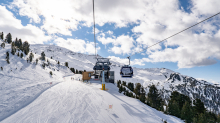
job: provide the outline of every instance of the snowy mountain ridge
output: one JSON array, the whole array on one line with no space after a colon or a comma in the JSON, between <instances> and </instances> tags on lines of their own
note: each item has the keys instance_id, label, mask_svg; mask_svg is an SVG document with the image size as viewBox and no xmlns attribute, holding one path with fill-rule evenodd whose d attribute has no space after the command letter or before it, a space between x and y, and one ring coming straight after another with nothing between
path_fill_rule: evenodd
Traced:
<instances>
[{"instance_id":1,"label":"snowy mountain ridge","mask_svg":"<svg viewBox=\"0 0 220 123\"><path fill-rule=\"evenodd\" d=\"M5 112L0 114L0 121L8 117L23 108L24 108L24 105L18 105L27 102L31 102L36 99L39 95L39 93L42 93L49 88L52 88L58 83L65 80L65 77L73 76L73 73L68 69L73 68L80 70L92 71L92 69L96 61L95 56L79 53L74 52L64 48L57 46L37 44L33 45L34 44L30 45L30 51L34 54L34 58L32 62L27 63L26 58L29 58L25 54L23 58L19 57L10 53L11 45L7 44L5 48L0 48L0 67L3 66L3 71L0 71L1 81L0 96L8 95L0 99L0 112ZM143 69L137 68L133 68L134 72L133 78L121 78L119 73L121 66L121 64L115 61L112 61L111 70L115 72L115 83L118 80L135 83L141 83L145 88L147 93L150 85L154 84L161 93L164 98L167 102L172 91L177 91L188 96L193 99L200 98L204 103L207 109L213 111L218 112L220 109L220 94L220 86L215 84L210 83L203 80L198 80L194 78L187 76L181 74L168 69L162 68L147 68ZM38 64L36 66L36 59L39 59L42 52L46 53L46 60L44 61L39 60ZM8 50L11 64L7 64L5 60L6 53ZM68 68L64 66L64 62L68 62ZM45 63L46 65L45 69L43 69L42 64ZM79 75L78 77L73 77L76 79L82 79ZM48 73L51 71L54 72L52 76ZM113 88L111 84L105 87L111 87ZM59 60L60 65L56 64ZM20 53L22 51L16 51Z\"/></svg>"},{"instance_id":2,"label":"snowy mountain ridge","mask_svg":"<svg viewBox=\"0 0 220 123\"><path fill-rule=\"evenodd\" d=\"M120 69L122 64L121 64L116 61L113 61L109 60L112 62L111 69L113 71L115 71L115 82L118 80L135 83L141 83L145 88L146 86L146 90L148 93L148 87L153 84L161 91L161 93L167 102L172 91L177 91L188 96L192 99L196 99L197 98L201 99L204 103L207 109L215 112L219 112L220 110L220 85L218 84L209 83L209 82L202 80L198 80L192 77L187 76L185 75L181 75L180 73L164 68L146 68L142 69L138 68L133 68L134 72L134 74L133 78L123 78L119 75ZM43 51L45 51L46 56L51 57L52 55L53 59L55 59L61 61L62 63L67 62L68 62L70 67L74 67L75 69L82 70L92 71L92 69L94 65L96 60L94 55L89 55L80 53L76 53L71 51L67 49L56 46L46 45L31 45L31 49L33 49L33 52L39 53Z\"/></svg>"},{"instance_id":3,"label":"snowy mountain ridge","mask_svg":"<svg viewBox=\"0 0 220 123\"><path fill-rule=\"evenodd\" d=\"M128 123L137 122L149 122L153 123L158 122L162 122L162 120L166 120L170 123L182 123L183 121L173 116L164 114L165 113L159 111L144 104L137 99L128 97L118 92L118 88L114 84L106 83L106 87L110 90L106 91L100 90L101 86L101 82L82 83L84 82L77 81L82 78L81 74L73 74L68 67L64 66L64 62L68 62L70 67L80 70L91 70L95 61L94 56L77 53L75 53L66 49L55 46L37 45L31 45L30 49L34 55L33 62L27 61L29 55L25 55L21 58L19 54L23 53L20 51L16 51L15 55L11 55L11 45L6 44L5 48L0 48L0 67L4 68L0 72L0 123L19 122L25 123L36 122L46 122L50 123L59 122L103 122L101 123L115 122L119 123L124 122ZM46 60L39 60L37 63L36 59L40 59L40 53L45 52L46 56ZM6 63L6 52L9 52L9 60L10 64ZM109 108L110 104L114 108ZM58 60L61 65L58 65ZM46 67L43 67L44 63Z\"/></svg>"}]
</instances>

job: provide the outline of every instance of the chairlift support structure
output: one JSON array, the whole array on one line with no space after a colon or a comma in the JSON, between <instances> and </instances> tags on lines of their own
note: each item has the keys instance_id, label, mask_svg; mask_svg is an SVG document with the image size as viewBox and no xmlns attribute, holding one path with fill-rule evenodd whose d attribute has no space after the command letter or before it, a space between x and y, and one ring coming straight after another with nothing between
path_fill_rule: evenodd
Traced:
<instances>
[{"instance_id":1,"label":"chairlift support structure","mask_svg":"<svg viewBox=\"0 0 220 123\"><path fill-rule=\"evenodd\" d=\"M94 67L93 66L93 70L96 70L94 71L99 70L103 70L104 67L104 70L108 70L109 71L110 70L110 66L111 64L109 60L109 58L97 58L97 60Z\"/></svg>"}]
</instances>

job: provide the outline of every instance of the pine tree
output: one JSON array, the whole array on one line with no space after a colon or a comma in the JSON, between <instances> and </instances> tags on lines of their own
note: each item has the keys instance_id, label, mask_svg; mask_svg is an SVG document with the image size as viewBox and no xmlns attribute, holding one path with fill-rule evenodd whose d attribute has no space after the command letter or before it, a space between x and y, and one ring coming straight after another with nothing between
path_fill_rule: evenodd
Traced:
<instances>
[{"instance_id":1,"label":"pine tree","mask_svg":"<svg viewBox=\"0 0 220 123\"><path fill-rule=\"evenodd\" d=\"M134 97L137 99L139 99L139 96L137 95Z\"/></svg>"},{"instance_id":2,"label":"pine tree","mask_svg":"<svg viewBox=\"0 0 220 123\"><path fill-rule=\"evenodd\" d=\"M140 92L141 84L139 83L134 84L136 85L135 90L134 88L134 93L138 96L140 96Z\"/></svg>"},{"instance_id":3,"label":"pine tree","mask_svg":"<svg viewBox=\"0 0 220 123\"><path fill-rule=\"evenodd\" d=\"M20 57L22 58L23 57L23 53L21 53Z\"/></svg>"},{"instance_id":4,"label":"pine tree","mask_svg":"<svg viewBox=\"0 0 220 123\"><path fill-rule=\"evenodd\" d=\"M79 74L82 74L82 71L80 69Z\"/></svg>"},{"instance_id":5,"label":"pine tree","mask_svg":"<svg viewBox=\"0 0 220 123\"><path fill-rule=\"evenodd\" d=\"M190 106L191 104L191 99L189 97L179 93L178 102L180 109L181 110L184 104L187 102L188 102Z\"/></svg>"},{"instance_id":6,"label":"pine tree","mask_svg":"<svg viewBox=\"0 0 220 123\"><path fill-rule=\"evenodd\" d=\"M26 40L25 43L24 41L22 48L23 46L23 50L26 56L28 54L30 49L29 48L30 45L29 44Z\"/></svg>"},{"instance_id":7,"label":"pine tree","mask_svg":"<svg viewBox=\"0 0 220 123\"><path fill-rule=\"evenodd\" d=\"M197 123L198 121L197 117L193 117L193 123Z\"/></svg>"},{"instance_id":8,"label":"pine tree","mask_svg":"<svg viewBox=\"0 0 220 123\"><path fill-rule=\"evenodd\" d=\"M168 104L168 113L175 116L180 117L180 112L178 102L175 101L171 102L171 100Z\"/></svg>"},{"instance_id":9,"label":"pine tree","mask_svg":"<svg viewBox=\"0 0 220 123\"><path fill-rule=\"evenodd\" d=\"M9 32L6 37L7 42L10 44L12 41L12 36Z\"/></svg>"},{"instance_id":10,"label":"pine tree","mask_svg":"<svg viewBox=\"0 0 220 123\"><path fill-rule=\"evenodd\" d=\"M189 105L191 105L191 101L189 97L179 93L180 92L174 91L171 93L170 99L171 98L169 102L172 104L172 103L174 100L177 104L178 102L179 108L180 113L182 109L182 108L186 101L187 103L188 101Z\"/></svg>"},{"instance_id":11,"label":"pine tree","mask_svg":"<svg viewBox=\"0 0 220 123\"><path fill-rule=\"evenodd\" d=\"M126 82L124 80L122 83L123 86L126 86Z\"/></svg>"},{"instance_id":12,"label":"pine tree","mask_svg":"<svg viewBox=\"0 0 220 123\"><path fill-rule=\"evenodd\" d=\"M49 59L48 58L47 60L48 66L50 63Z\"/></svg>"},{"instance_id":13,"label":"pine tree","mask_svg":"<svg viewBox=\"0 0 220 123\"><path fill-rule=\"evenodd\" d=\"M34 54L32 52L29 54L29 59L31 63L34 57Z\"/></svg>"},{"instance_id":14,"label":"pine tree","mask_svg":"<svg viewBox=\"0 0 220 123\"><path fill-rule=\"evenodd\" d=\"M126 96L130 96L128 90L126 90L125 93Z\"/></svg>"},{"instance_id":15,"label":"pine tree","mask_svg":"<svg viewBox=\"0 0 220 123\"><path fill-rule=\"evenodd\" d=\"M1 67L2 72L3 71L3 67Z\"/></svg>"},{"instance_id":16,"label":"pine tree","mask_svg":"<svg viewBox=\"0 0 220 123\"><path fill-rule=\"evenodd\" d=\"M44 62L42 65L43 69L45 69L46 64Z\"/></svg>"},{"instance_id":17,"label":"pine tree","mask_svg":"<svg viewBox=\"0 0 220 123\"><path fill-rule=\"evenodd\" d=\"M1 45L2 48L5 48L5 44L4 41Z\"/></svg>"},{"instance_id":18,"label":"pine tree","mask_svg":"<svg viewBox=\"0 0 220 123\"><path fill-rule=\"evenodd\" d=\"M45 53L43 51L41 54L41 60L45 60Z\"/></svg>"},{"instance_id":19,"label":"pine tree","mask_svg":"<svg viewBox=\"0 0 220 123\"><path fill-rule=\"evenodd\" d=\"M23 51L22 40L20 38L18 41L18 48L22 51Z\"/></svg>"},{"instance_id":20,"label":"pine tree","mask_svg":"<svg viewBox=\"0 0 220 123\"><path fill-rule=\"evenodd\" d=\"M123 88L124 93L126 90L126 88L122 86Z\"/></svg>"},{"instance_id":21,"label":"pine tree","mask_svg":"<svg viewBox=\"0 0 220 123\"><path fill-rule=\"evenodd\" d=\"M17 38L16 36L15 42L15 46L18 47L19 45L19 43Z\"/></svg>"},{"instance_id":22,"label":"pine tree","mask_svg":"<svg viewBox=\"0 0 220 123\"><path fill-rule=\"evenodd\" d=\"M68 62L65 62L65 66L68 67Z\"/></svg>"},{"instance_id":23,"label":"pine tree","mask_svg":"<svg viewBox=\"0 0 220 123\"><path fill-rule=\"evenodd\" d=\"M75 69L74 68L70 68L70 70L74 73L75 73Z\"/></svg>"},{"instance_id":24,"label":"pine tree","mask_svg":"<svg viewBox=\"0 0 220 123\"><path fill-rule=\"evenodd\" d=\"M207 123L206 116L202 113L200 113L198 118L198 122L196 123Z\"/></svg>"},{"instance_id":25,"label":"pine tree","mask_svg":"<svg viewBox=\"0 0 220 123\"><path fill-rule=\"evenodd\" d=\"M205 111L204 103L199 99L198 98L193 101L194 107L195 112L197 115L201 113L204 113Z\"/></svg>"},{"instance_id":26,"label":"pine tree","mask_svg":"<svg viewBox=\"0 0 220 123\"><path fill-rule=\"evenodd\" d=\"M143 87L143 85L141 88L140 101L144 103L145 103L146 97L145 98L146 93Z\"/></svg>"},{"instance_id":27,"label":"pine tree","mask_svg":"<svg viewBox=\"0 0 220 123\"><path fill-rule=\"evenodd\" d=\"M182 108L181 113L181 118L185 120L187 123L191 123L192 121L193 113L191 109L192 109L192 108L188 102L185 102L185 103Z\"/></svg>"},{"instance_id":28,"label":"pine tree","mask_svg":"<svg viewBox=\"0 0 220 123\"><path fill-rule=\"evenodd\" d=\"M9 59L9 52L6 52L6 60L8 64L10 64Z\"/></svg>"},{"instance_id":29,"label":"pine tree","mask_svg":"<svg viewBox=\"0 0 220 123\"><path fill-rule=\"evenodd\" d=\"M18 58L19 56L19 51L17 54Z\"/></svg>"},{"instance_id":30,"label":"pine tree","mask_svg":"<svg viewBox=\"0 0 220 123\"><path fill-rule=\"evenodd\" d=\"M15 43L13 41L11 44L11 54L14 55L15 55L16 50L15 45Z\"/></svg>"},{"instance_id":31,"label":"pine tree","mask_svg":"<svg viewBox=\"0 0 220 123\"><path fill-rule=\"evenodd\" d=\"M53 74L51 70L50 73L51 77Z\"/></svg>"},{"instance_id":32,"label":"pine tree","mask_svg":"<svg viewBox=\"0 0 220 123\"><path fill-rule=\"evenodd\" d=\"M60 62L58 60L58 65L60 65Z\"/></svg>"},{"instance_id":33,"label":"pine tree","mask_svg":"<svg viewBox=\"0 0 220 123\"><path fill-rule=\"evenodd\" d=\"M4 33L2 32L1 37L2 41L4 38Z\"/></svg>"},{"instance_id":34,"label":"pine tree","mask_svg":"<svg viewBox=\"0 0 220 123\"><path fill-rule=\"evenodd\" d=\"M121 81L119 79L117 82L117 87L119 88L121 84Z\"/></svg>"},{"instance_id":35,"label":"pine tree","mask_svg":"<svg viewBox=\"0 0 220 123\"><path fill-rule=\"evenodd\" d=\"M124 93L123 93L125 96L126 88L125 87L122 87L122 89Z\"/></svg>"},{"instance_id":36,"label":"pine tree","mask_svg":"<svg viewBox=\"0 0 220 123\"><path fill-rule=\"evenodd\" d=\"M38 59L36 59L36 66L38 63Z\"/></svg>"},{"instance_id":37,"label":"pine tree","mask_svg":"<svg viewBox=\"0 0 220 123\"><path fill-rule=\"evenodd\" d=\"M78 70L76 68L76 74L79 74Z\"/></svg>"},{"instance_id":38,"label":"pine tree","mask_svg":"<svg viewBox=\"0 0 220 123\"><path fill-rule=\"evenodd\" d=\"M134 96L132 92L130 92L130 97L133 97L134 99Z\"/></svg>"},{"instance_id":39,"label":"pine tree","mask_svg":"<svg viewBox=\"0 0 220 123\"><path fill-rule=\"evenodd\" d=\"M220 114L218 114L217 118L217 122L220 123Z\"/></svg>"},{"instance_id":40,"label":"pine tree","mask_svg":"<svg viewBox=\"0 0 220 123\"><path fill-rule=\"evenodd\" d=\"M121 84L119 88L119 92L120 94L123 90L123 88Z\"/></svg>"},{"instance_id":41,"label":"pine tree","mask_svg":"<svg viewBox=\"0 0 220 123\"><path fill-rule=\"evenodd\" d=\"M204 112L204 114L206 117L206 122L211 123L216 123L218 119L217 115L216 114L212 112L206 112L208 111Z\"/></svg>"},{"instance_id":42,"label":"pine tree","mask_svg":"<svg viewBox=\"0 0 220 123\"><path fill-rule=\"evenodd\" d=\"M152 85L151 87L150 85L149 93L147 95L148 99L147 97L148 101L148 104L149 102L150 106L159 110L163 110L163 104L162 106L163 102L162 98L161 98L159 93L156 87L154 86L156 85Z\"/></svg>"},{"instance_id":43,"label":"pine tree","mask_svg":"<svg viewBox=\"0 0 220 123\"><path fill-rule=\"evenodd\" d=\"M128 88L132 91L134 91L134 84L129 82L128 84Z\"/></svg>"}]
</instances>

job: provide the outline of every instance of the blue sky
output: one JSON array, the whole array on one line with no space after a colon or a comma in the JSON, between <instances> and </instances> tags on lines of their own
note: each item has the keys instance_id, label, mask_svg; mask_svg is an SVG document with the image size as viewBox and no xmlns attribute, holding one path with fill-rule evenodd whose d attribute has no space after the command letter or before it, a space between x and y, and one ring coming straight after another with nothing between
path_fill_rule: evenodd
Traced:
<instances>
[{"instance_id":1,"label":"blue sky","mask_svg":"<svg viewBox=\"0 0 220 123\"><path fill-rule=\"evenodd\" d=\"M96 39L98 50L98 54L104 57L108 57L126 64L129 62L125 58L130 55L167 37L208 17L219 12L220 10L218 6L220 3L218 0L204 0L201 2L194 0L180 0L156 1L144 0L136 1L114 0L110 2L108 1L95 0L96 33ZM74 51L89 54L95 54L93 35L92 3L88 0L84 0L76 2L68 0L61 1L43 0L36 1L26 0L2 0L0 4L1 12L13 14L1 14L3 20L0 24L0 29L5 33L11 32L12 36L21 38L28 41L33 44L40 43L56 45L64 47ZM161 44L141 53L131 57L132 67L145 68L167 68L185 75L191 76L195 78L200 78L212 82L220 82L220 48L219 16L218 16L198 26L172 38ZM29 33L22 33L29 30ZM13 27L7 26L12 24ZM53 3L48 6L52 1Z\"/></svg>"}]
</instances>

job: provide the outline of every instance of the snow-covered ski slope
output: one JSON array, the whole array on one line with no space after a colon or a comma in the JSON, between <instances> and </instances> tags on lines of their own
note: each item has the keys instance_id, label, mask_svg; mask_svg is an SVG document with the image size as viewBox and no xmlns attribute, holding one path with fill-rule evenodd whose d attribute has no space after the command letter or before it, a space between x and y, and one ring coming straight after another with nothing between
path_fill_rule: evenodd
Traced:
<instances>
[{"instance_id":1,"label":"snow-covered ski slope","mask_svg":"<svg viewBox=\"0 0 220 123\"><path fill-rule=\"evenodd\" d=\"M171 122L178 122L179 120L174 117L170 117L143 104L136 99L130 98L118 93L118 88L112 84L107 84L106 87L110 89L106 92L98 90L101 88L100 83L94 83L91 85L86 85L79 82L68 81L64 82L67 77L73 76L77 80L82 78L73 74L69 69L72 67L79 70L84 70L91 71L95 63L94 55L89 55L73 52L67 49L61 47L49 45L30 45L31 50L34 54L34 58L31 63L27 63L25 54L23 58L21 58L15 55L11 55L10 51L11 45L7 44L4 49L0 47L0 67L3 67L3 71L0 70L0 122L13 122L16 118L18 122L21 114L26 108L30 114L23 113L23 117L32 117L32 122L44 122L52 120L50 119L47 120L47 116L58 121L65 117L69 117L68 121L72 122L70 114L78 110L78 114L73 116L81 116L83 110L89 109L89 104L80 101L82 98L65 102L68 98L64 96L60 96L56 93L64 90L68 90L67 86L74 89L69 89L68 93L72 93L72 99L75 99L74 96L77 92L73 90L82 86L84 90L79 90L82 96L92 100L93 101L86 101L91 103L91 105L99 107L92 102L96 100L100 103L99 96L105 93L104 102L118 102L120 107L116 108L115 103L113 105L113 110L107 110L110 104L105 104L108 107L102 105L106 110L100 109L101 112L109 112L109 114L101 115L97 118L93 115L89 116L89 112L85 112L83 116L91 118L82 122L100 122L95 119L106 122L103 118L109 119L114 118L108 122L124 122L133 117L138 121L143 122L157 122L161 122L161 119L167 120ZM144 69L134 68L134 74L133 78L121 78L119 74L121 64L111 60L111 70L115 71L115 81L120 80L135 83L141 83L145 88L152 84L156 84L157 88L163 91L165 96L168 97L171 92L175 90L184 93L184 89L188 91L189 96L196 96L200 95L204 96L206 91L207 97L212 97L213 87L210 83L203 81L198 81L191 77L188 77L167 69L161 68ZM52 95L50 90L54 90L54 98L55 102L47 103L54 105L50 110L37 109L33 108L39 106L33 105L37 102L40 106L38 99L44 98L41 100L48 99L53 100L49 97L42 97L45 93L51 96ZM70 105L69 102L71 102L78 107L71 106L72 112L67 109L67 113L63 110L57 110L63 108L55 107L59 104L61 106ZM86 91L85 88L95 89L97 93L93 93L91 95L97 94L97 99L93 100L89 96L83 96L86 95L90 95L90 91ZM46 61L39 60L37 66L35 59L39 58L42 51L46 53ZM7 64L5 59L6 55L6 51L9 51L10 57L10 64ZM219 100L219 90L217 85L216 92L217 94L214 100ZM217 105L212 103L209 100L206 106L211 107ZM82 117L72 117L72 119L77 119L79 120L74 122L81 122ZM49 60L49 65L44 68L41 66L44 61L47 65ZM69 68L64 66L65 61L69 63ZM213 98L202 97L202 99L213 100ZM48 113L43 118L44 111L51 111ZM48 73L51 71L54 72L52 76ZM87 105L87 108L82 109L83 105ZM62 64L60 65L56 64L58 60ZM210 91L208 90L207 86L210 86ZM38 117L40 119L33 118L34 116ZM181 84L184 84L183 88L181 88ZM38 113L32 113L38 110ZM55 88L61 91L56 91ZM65 85L69 83L72 85ZM152 117L151 120L147 118ZM32 104L34 107L30 107ZM128 120L131 122L134 120ZM206 90L205 92L203 86ZM67 94L66 96L71 96Z\"/></svg>"},{"instance_id":2,"label":"snow-covered ski slope","mask_svg":"<svg viewBox=\"0 0 220 123\"><path fill-rule=\"evenodd\" d=\"M164 68L144 68L146 69L137 68L133 67L133 71L134 75L132 78L122 78L120 75L120 71L122 64L119 63L110 59L111 63L112 63L111 67L111 71L115 71L115 78L116 82L118 80L135 83L140 83L145 87L146 87L153 84L157 86L158 89L162 89L171 90L170 86L177 86L181 84L185 84L184 79L192 78L193 77L186 76L168 69ZM58 46L46 45L38 44L36 45L31 45L31 50L32 48L33 53L39 54L44 51L47 57L52 58L61 62L62 66L66 62L68 62L69 66L70 67L74 67L75 69L82 70L92 71L96 60L94 55L89 55L80 53L76 53L67 49ZM214 84L206 82L207 81L198 80L194 79L204 85L208 84L213 85L215 85ZM170 78L172 74L176 74L180 78L179 80L175 78L175 75L172 79L168 79Z\"/></svg>"},{"instance_id":3,"label":"snow-covered ski slope","mask_svg":"<svg viewBox=\"0 0 220 123\"><path fill-rule=\"evenodd\" d=\"M17 112L11 116L2 121L2 123L34 123L36 122L41 123L45 122L50 123L82 123L86 122L97 123L110 123L114 122L119 123L137 123L141 122L154 123L162 123L162 119L166 120L170 123L179 123L184 122L179 119L175 117L164 114L142 103L138 100L133 98L127 97L122 94L118 92L118 88L112 84L105 84L109 91L104 91L100 90L101 86L100 82L91 81L91 83L85 83L75 80L71 80L72 75L71 77L66 77L65 81L54 86L50 88L46 91L42 93L39 97L30 104ZM112 108L109 108L109 105L112 105ZM75 75L72 77L76 79Z\"/></svg>"},{"instance_id":4,"label":"snow-covered ski slope","mask_svg":"<svg viewBox=\"0 0 220 123\"><path fill-rule=\"evenodd\" d=\"M0 65L3 69L3 72L0 68L0 121L4 119L19 110L27 105L37 98L40 94L50 87L62 81L63 81L63 77L70 75L74 75L73 74L67 67L62 66L58 66L54 60L50 60L51 64L44 69L41 65L43 61L39 61L37 65L36 64L35 59L40 57L39 55L35 54L34 55L34 59L32 63L27 63L26 59L27 57L25 54L23 58L18 57L17 55L13 55L10 53L11 49L11 45L6 44L6 46L4 49L0 47ZM9 53L10 64L7 63L5 57L6 59L6 54L7 50ZM53 74L52 76L48 73L52 70ZM2 43L0 40L0 44Z\"/></svg>"},{"instance_id":5,"label":"snow-covered ski slope","mask_svg":"<svg viewBox=\"0 0 220 123\"><path fill-rule=\"evenodd\" d=\"M172 91L177 91L188 96L192 99L199 98L204 102L205 106L208 110L219 111L220 111L220 106L218 102L219 102L220 98L220 85L218 85L201 80L198 80L189 76L183 75L181 75L181 74L165 68L147 68L143 69L137 68L133 68L134 74L133 78L121 78L120 74L120 69L122 65L116 61L110 60L112 64L111 67L111 71L115 71L115 82L118 80L135 83L140 83L145 87L147 92L148 92L149 87L153 84L162 92L163 98L167 101L168 101ZM44 51L47 57L51 58L51 55L53 59L58 60L59 60L63 65L65 61L69 63L69 67L73 67L76 69L81 70L85 70L89 71L92 70L96 60L94 55L89 55L80 53L76 53L71 51L67 49L56 46L48 45L31 45L31 49L32 49L34 53L40 54L43 50Z\"/></svg>"},{"instance_id":6,"label":"snow-covered ski slope","mask_svg":"<svg viewBox=\"0 0 220 123\"><path fill-rule=\"evenodd\" d=\"M76 80L81 79L81 75L78 74L74 75L68 68L63 66L64 62L68 62L70 67L80 70L91 70L95 62L94 56L77 53L72 52L64 48L54 46L36 45L31 45L32 52L34 53L34 58L31 63L26 60L28 56L24 55L23 59L15 55L11 55L10 50L11 46L7 43L5 48L0 48L0 67L3 67L3 71L0 69L0 122L5 123L19 123L42 122L48 122L52 123L57 122L100 122L161 122L162 119L175 123L176 122L182 122L181 120L175 117L164 114L140 102L139 100L124 96L123 94L118 93L118 88L113 84L107 84L108 91L100 91L101 85L100 83L92 82L89 85ZM40 58L40 55L43 50L46 55L46 61L39 60L37 65L35 60ZM9 58L10 64L7 63L5 59L7 50L9 53ZM45 70L42 66L43 63L48 64L47 60L50 62L48 66L46 65ZM51 71L54 72L52 76L48 73ZM58 59L61 63L61 65L57 65ZM109 105L113 105L112 109L109 109ZM71 80L70 77L74 77L75 81ZM17 53L21 53L21 51L17 51ZM60 50L56 49L60 48Z\"/></svg>"}]
</instances>

